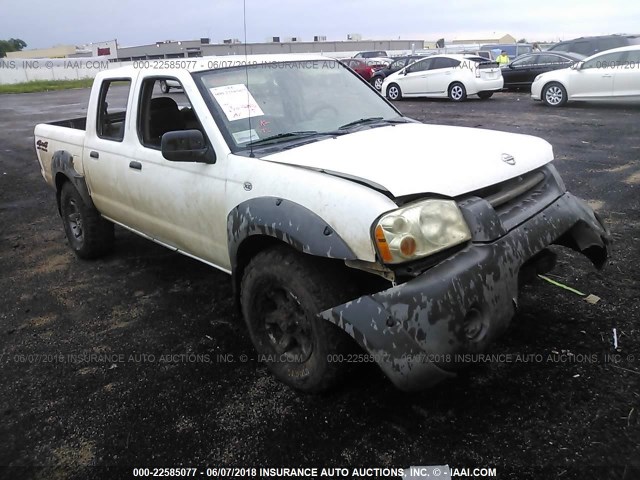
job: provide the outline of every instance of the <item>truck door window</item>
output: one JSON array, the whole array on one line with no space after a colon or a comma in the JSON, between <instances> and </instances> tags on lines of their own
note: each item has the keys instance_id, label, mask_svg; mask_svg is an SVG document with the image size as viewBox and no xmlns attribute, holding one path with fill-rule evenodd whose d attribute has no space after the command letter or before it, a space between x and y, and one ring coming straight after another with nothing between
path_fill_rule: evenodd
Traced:
<instances>
[{"instance_id":1,"label":"truck door window","mask_svg":"<svg viewBox=\"0 0 640 480\"><path fill-rule=\"evenodd\" d=\"M131 83L131 79L111 79L103 82L101 88L98 103L96 132L98 137L109 140L121 142L124 137L124 130L129 94Z\"/></svg>"},{"instance_id":2,"label":"truck door window","mask_svg":"<svg viewBox=\"0 0 640 480\"><path fill-rule=\"evenodd\" d=\"M138 112L138 134L141 144L149 148L160 149L163 134L172 131L199 129L206 138L206 134L187 96L183 93L181 84L176 79L160 78L150 78L143 81L141 88L140 101ZM163 93L161 89L161 82L166 82L174 89L180 89L174 93Z\"/></svg>"}]
</instances>

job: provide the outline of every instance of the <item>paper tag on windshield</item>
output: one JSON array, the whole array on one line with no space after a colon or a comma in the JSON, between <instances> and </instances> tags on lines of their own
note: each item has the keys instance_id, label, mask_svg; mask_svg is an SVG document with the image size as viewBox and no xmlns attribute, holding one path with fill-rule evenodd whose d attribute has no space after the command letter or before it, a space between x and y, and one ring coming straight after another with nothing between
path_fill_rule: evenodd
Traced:
<instances>
[{"instance_id":1,"label":"paper tag on windshield","mask_svg":"<svg viewBox=\"0 0 640 480\"><path fill-rule=\"evenodd\" d=\"M260 139L255 129L250 129L252 130L247 130L239 132L232 133L233 137L237 144L241 144L251 142L249 141L254 141Z\"/></svg>"},{"instance_id":2,"label":"paper tag on windshield","mask_svg":"<svg viewBox=\"0 0 640 480\"><path fill-rule=\"evenodd\" d=\"M230 85L210 88L210 91L222 109L229 121L241 120L246 118L265 115L253 96L248 90L244 84Z\"/></svg>"}]
</instances>

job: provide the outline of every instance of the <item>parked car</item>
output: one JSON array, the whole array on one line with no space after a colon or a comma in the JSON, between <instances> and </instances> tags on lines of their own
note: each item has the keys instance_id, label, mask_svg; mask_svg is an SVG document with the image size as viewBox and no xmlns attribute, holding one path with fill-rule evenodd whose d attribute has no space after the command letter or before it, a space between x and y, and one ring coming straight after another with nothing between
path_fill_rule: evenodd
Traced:
<instances>
[{"instance_id":1,"label":"parked car","mask_svg":"<svg viewBox=\"0 0 640 480\"><path fill-rule=\"evenodd\" d=\"M175 89L181 89L180 84L180 83L174 80L168 79L164 80L161 80L159 83L160 88L163 93L169 93L172 88Z\"/></svg>"},{"instance_id":2,"label":"parked car","mask_svg":"<svg viewBox=\"0 0 640 480\"><path fill-rule=\"evenodd\" d=\"M425 58L425 55L409 55L411 56L396 57L388 67L376 70L372 75L370 82L376 90L381 91L384 80L389 75L398 71L402 68L418 60Z\"/></svg>"},{"instance_id":3,"label":"parked car","mask_svg":"<svg viewBox=\"0 0 640 480\"><path fill-rule=\"evenodd\" d=\"M335 60L296 54L249 56L241 66L225 57L197 59L189 69L137 69L130 66L98 72L91 91L85 118L36 125L34 134L37 155L43 178L51 186L69 246L81 260L105 255L114 248L114 223L231 275L235 302L243 316L259 359L280 381L307 392L329 389L343 379L354 357L375 362L401 390L423 389L455 375L459 354L484 352L507 328L515 312L521 283L554 267L550 244L564 245L585 254L599 269L606 262L609 233L588 205L568 192L553 163L552 146L533 136L455 126L427 125L411 120ZM179 81L192 112L188 121L171 96L155 97L157 81Z\"/></svg>"},{"instance_id":4,"label":"parked car","mask_svg":"<svg viewBox=\"0 0 640 480\"><path fill-rule=\"evenodd\" d=\"M485 51L491 51L494 59L496 55L499 55L501 51L505 51L511 60L515 59L521 55L532 53L533 49L532 44L524 43L517 43L513 44L488 44L480 46L480 50Z\"/></svg>"},{"instance_id":5,"label":"parked car","mask_svg":"<svg viewBox=\"0 0 640 480\"><path fill-rule=\"evenodd\" d=\"M363 51L356 54L355 54L353 58L384 58L388 57L388 55L386 51Z\"/></svg>"},{"instance_id":6,"label":"parked car","mask_svg":"<svg viewBox=\"0 0 640 480\"><path fill-rule=\"evenodd\" d=\"M556 107L565 105L567 101L578 100L610 100L635 101L640 100L640 45L635 45L608 50L594 55L576 63L570 68L548 72L537 76L531 87L531 97L535 100L541 100L547 105Z\"/></svg>"},{"instance_id":7,"label":"parked car","mask_svg":"<svg viewBox=\"0 0 640 480\"><path fill-rule=\"evenodd\" d=\"M464 101L468 95L477 95L482 99L488 99L497 91L503 89L503 79L498 63L485 61L483 57L466 55L440 55L427 57L401 69L384 80L382 90L390 100L399 100L405 97L447 97L454 101Z\"/></svg>"},{"instance_id":8,"label":"parked car","mask_svg":"<svg viewBox=\"0 0 640 480\"><path fill-rule=\"evenodd\" d=\"M504 80L504 88L530 88L536 76L542 73L569 67L575 63L586 58L582 55L565 52L542 52L522 55L507 65L501 67Z\"/></svg>"},{"instance_id":9,"label":"parked car","mask_svg":"<svg viewBox=\"0 0 640 480\"><path fill-rule=\"evenodd\" d=\"M640 44L640 35L607 35L601 36L582 37L567 41L560 42L550 47L547 51L560 52L571 52L581 54L585 56L590 56L597 53L620 47Z\"/></svg>"},{"instance_id":10,"label":"parked car","mask_svg":"<svg viewBox=\"0 0 640 480\"><path fill-rule=\"evenodd\" d=\"M378 69L384 68L384 64L375 64L377 63L370 64L369 60L367 59L346 58L341 60L342 63L353 70L365 80L369 82L375 70Z\"/></svg>"}]
</instances>

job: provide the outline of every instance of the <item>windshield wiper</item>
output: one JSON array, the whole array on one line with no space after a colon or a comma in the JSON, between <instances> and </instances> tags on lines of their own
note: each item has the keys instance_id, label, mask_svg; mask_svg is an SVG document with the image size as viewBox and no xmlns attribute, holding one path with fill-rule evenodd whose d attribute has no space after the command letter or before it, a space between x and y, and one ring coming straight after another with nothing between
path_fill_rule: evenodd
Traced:
<instances>
[{"instance_id":1,"label":"windshield wiper","mask_svg":"<svg viewBox=\"0 0 640 480\"><path fill-rule=\"evenodd\" d=\"M347 129L351 127L365 124L370 123L375 123L379 122L391 124L407 123L407 120L401 117L394 119L385 119L382 117L370 117L368 118L362 118L346 124L340 126L338 130L343 130Z\"/></svg>"},{"instance_id":2,"label":"windshield wiper","mask_svg":"<svg viewBox=\"0 0 640 480\"><path fill-rule=\"evenodd\" d=\"M256 140L252 142L246 144L245 146L253 146L270 143L281 139L285 139L299 137L304 137L318 134L318 131L298 131L281 133L264 138Z\"/></svg>"},{"instance_id":3,"label":"windshield wiper","mask_svg":"<svg viewBox=\"0 0 640 480\"><path fill-rule=\"evenodd\" d=\"M377 122L383 120L383 117L370 117L368 118L363 118L345 124L339 127L339 130L347 129L348 128L362 124L364 124L372 122Z\"/></svg>"}]
</instances>

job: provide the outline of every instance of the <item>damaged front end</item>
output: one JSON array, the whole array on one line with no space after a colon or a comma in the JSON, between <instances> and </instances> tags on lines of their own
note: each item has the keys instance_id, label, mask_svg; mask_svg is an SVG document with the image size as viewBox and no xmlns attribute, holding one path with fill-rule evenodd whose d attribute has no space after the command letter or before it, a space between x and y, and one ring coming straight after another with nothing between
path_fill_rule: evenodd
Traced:
<instances>
[{"instance_id":1,"label":"damaged front end","mask_svg":"<svg viewBox=\"0 0 640 480\"><path fill-rule=\"evenodd\" d=\"M457 248L453 254L424 270L414 272L411 278L386 290L364 296L320 313L321 317L336 324L352 336L361 347L371 354L385 373L398 388L409 391L427 388L446 378L455 376L457 354L483 352L509 325L517 304L519 286L525 278L552 269L554 257L547 248L550 244L563 245L583 253L600 269L605 264L610 236L606 228L589 206L565 190L564 184L551 164L526 175L456 200L471 232L471 241Z\"/></svg>"}]
</instances>

